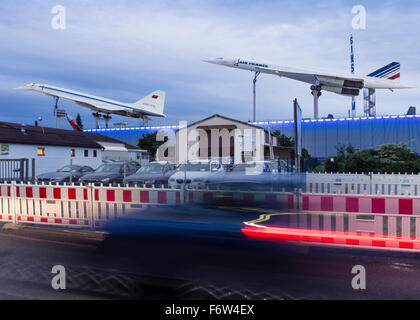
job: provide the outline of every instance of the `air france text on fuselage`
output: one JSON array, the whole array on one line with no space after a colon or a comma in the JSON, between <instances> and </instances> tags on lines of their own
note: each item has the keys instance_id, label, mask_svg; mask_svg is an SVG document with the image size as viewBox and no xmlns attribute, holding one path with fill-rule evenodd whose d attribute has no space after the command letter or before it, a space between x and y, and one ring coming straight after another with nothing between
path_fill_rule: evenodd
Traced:
<instances>
[{"instance_id":1,"label":"air france text on fuselage","mask_svg":"<svg viewBox=\"0 0 420 320\"><path fill-rule=\"evenodd\" d=\"M238 64L250 65L260 67L268 68L268 65L264 64L257 63L253 62L249 62L241 60L238 60Z\"/></svg>"}]
</instances>

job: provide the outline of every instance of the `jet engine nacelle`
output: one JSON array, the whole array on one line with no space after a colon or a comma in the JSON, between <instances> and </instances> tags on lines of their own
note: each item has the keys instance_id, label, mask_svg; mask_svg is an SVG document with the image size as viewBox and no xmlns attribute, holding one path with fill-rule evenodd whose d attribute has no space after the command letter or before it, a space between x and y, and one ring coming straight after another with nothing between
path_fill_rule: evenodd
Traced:
<instances>
[{"instance_id":1,"label":"jet engine nacelle","mask_svg":"<svg viewBox=\"0 0 420 320\"><path fill-rule=\"evenodd\" d=\"M362 81L348 80L344 80L344 84L343 86L347 88L353 88L362 89L364 86L364 82Z\"/></svg>"},{"instance_id":2,"label":"jet engine nacelle","mask_svg":"<svg viewBox=\"0 0 420 320\"><path fill-rule=\"evenodd\" d=\"M336 87L343 88L341 87L348 88L353 88L360 89L364 87L364 85L363 81L352 80L336 79L329 77L318 76L317 78L319 82L320 85L323 85L329 87Z\"/></svg>"},{"instance_id":3,"label":"jet engine nacelle","mask_svg":"<svg viewBox=\"0 0 420 320\"><path fill-rule=\"evenodd\" d=\"M321 86L322 90L328 91L339 94L343 95L354 96L358 96L359 94L359 89L345 88L336 87L326 86Z\"/></svg>"}]
</instances>

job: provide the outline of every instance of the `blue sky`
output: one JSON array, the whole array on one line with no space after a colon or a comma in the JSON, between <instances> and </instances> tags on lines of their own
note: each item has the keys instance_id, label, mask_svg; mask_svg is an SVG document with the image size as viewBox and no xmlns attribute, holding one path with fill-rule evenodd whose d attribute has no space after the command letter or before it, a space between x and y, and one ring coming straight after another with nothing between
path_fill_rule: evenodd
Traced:
<instances>
[{"instance_id":1,"label":"blue sky","mask_svg":"<svg viewBox=\"0 0 420 320\"><path fill-rule=\"evenodd\" d=\"M353 33L355 38L356 72L366 74L392 61L401 61L402 82L419 86L420 64L418 35L420 31L420 4L416 1L243 1L235 0L221 1L177 0L144 1L122 0L63 1L35 0L30 1L2 0L0 4L0 111L0 120L30 124L38 117L42 117L44 125L53 126L52 98L32 92L15 91L14 88L30 82L47 83L117 100L133 102L157 89L167 91L166 119L153 120L153 124L172 124L181 120L194 121L216 113L246 121L252 118L252 73L203 63L201 59L217 57L242 57L282 65L334 71L341 73L349 71L349 34ZM298 97L305 117L312 116L312 97L307 84L263 74L257 84L257 116L258 120L275 119L288 119L292 117L292 100ZM395 92L377 91L377 114L403 114L412 105L417 106L420 113L420 88ZM350 106L350 98L324 92L320 100L320 117L333 113L336 117L346 115ZM71 101L62 100L59 105L74 117L79 111L86 127L92 127L94 123L89 110L79 107ZM352 7L358 4L364 5L367 12L366 30L351 29ZM51 29L52 9L56 4L66 7L67 28L62 30ZM357 98L358 115L362 113L362 96ZM126 118L114 116L112 122L122 121ZM138 125L138 120L128 119L130 125ZM68 124L62 122L62 127L69 128Z\"/></svg>"}]
</instances>

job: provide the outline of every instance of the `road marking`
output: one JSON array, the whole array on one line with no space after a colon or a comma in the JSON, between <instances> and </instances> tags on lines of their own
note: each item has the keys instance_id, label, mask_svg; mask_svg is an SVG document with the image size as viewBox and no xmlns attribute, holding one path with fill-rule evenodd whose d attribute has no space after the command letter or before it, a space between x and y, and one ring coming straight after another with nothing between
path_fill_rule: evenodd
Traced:
<instances>
[{"instance_id":1,"label":"road marking","mask_svg":"<svg viewBox=\"0 0 420 320\"><path fill-rule=\"evenodd\" d=\"M62 245L75 247L84 248L92 250L96 250L97 246L93 245L84 244L72 243L64 242L60 241L43 239L25 236L21 236L13 234L8 234L0 233L0 236L14 238L24 240L28 240L42 242L56 244Z\"/></svg>"}]
</instances>

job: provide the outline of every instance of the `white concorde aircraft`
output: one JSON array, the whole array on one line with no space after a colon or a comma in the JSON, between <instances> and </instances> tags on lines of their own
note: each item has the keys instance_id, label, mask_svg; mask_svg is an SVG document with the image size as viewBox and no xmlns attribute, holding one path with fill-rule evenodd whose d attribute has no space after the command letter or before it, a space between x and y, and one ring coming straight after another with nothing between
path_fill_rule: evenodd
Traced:
<instances>
[{"instance_id":1,"label":"white concorde aircraft","mask_svg":"<svg viewBox=\"0 0 420 320\"><path fill-rule=\"evenodd\" d=\"M56 99L61 98L67 99L73 101L81 106L86 107L92 110L106 114L115 114L128 117L139 118L145 119L149 116L161 117L165 117L164 113L163 113L165 101L165 92L160 90L155 91L147 96L134 103L129 103L116 101L96 96L50 85L31 83L22 87L16 88L18 90L28 90L43 93L55 97Z\"/></svg>"},{"instance_id":2,"label":"white concorde aircraft","mask_svg":"<svg viewBox=\"0 0 420 320\"><path fill-rule=\"evenodd\" d=\"M286 67L257 62L252 60L238 59L234 59L216 58L218 59L204 60L204 62L256 72L271 74L307 83L313 85L310 89L319 91L323 90L332 92L343 95L354 96L358 96L361 88L374 89L390 89L388 90L415 88L415 87L400 84L398 81L400 77L400 63L393 62L365 76L361 76L350 74L339 74L298 69L290 67Z\"/></svg>"}]
</instances>

